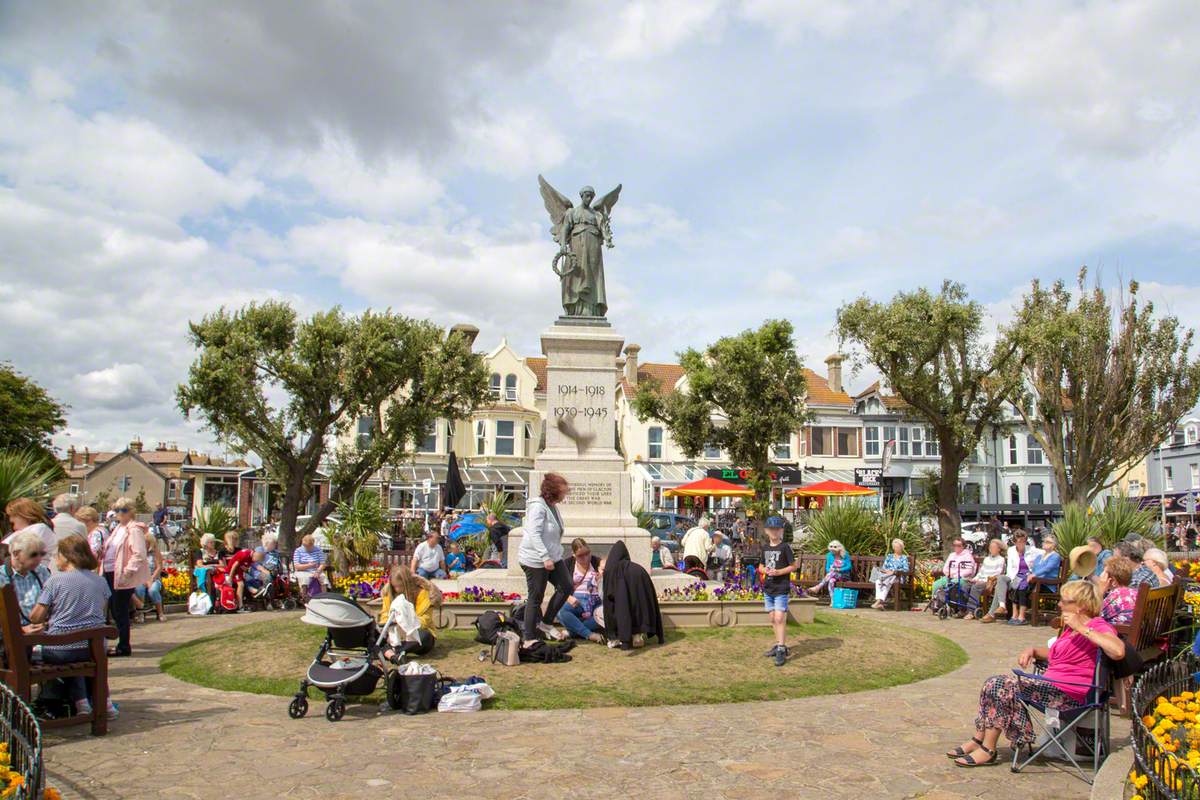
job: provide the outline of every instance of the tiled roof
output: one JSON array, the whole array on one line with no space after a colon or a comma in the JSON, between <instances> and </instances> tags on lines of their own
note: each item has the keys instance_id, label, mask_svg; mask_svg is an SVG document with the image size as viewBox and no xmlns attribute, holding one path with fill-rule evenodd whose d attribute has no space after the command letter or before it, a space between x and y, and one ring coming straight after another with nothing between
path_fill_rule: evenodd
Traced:
<instances>
[{"instance_id":1,"label":"tiled roof","mask_svg":"<svg viewBox=\"0 0 1200 800\"><path fill-rule=\"evenodd\" d=\"M901 398L892 394L883 394L880 390L880 382L876 381L864 390L855 396L855 401L877 392L886 408L899 411L907 409L910 406Z\"/></svg>"},{"instance_id":2,"label":"tiled roof","mask_svg":"<svg viewBox=\"0 0 1200 800\"><path fill-rule=\"evenodd\" d=\"M683 368L677 364L649 363L639 364L637 372L639 385L648 379L652 379L658 382L660 390L671 391L684 373ZM627 398L635 393L634 387L629 384L623 373L620 377L620 383Z\"/></svg>"},{"instance_id":3,"label":"tiled roof","mask_svg":"<svg viewBox=\"0 0 1200 800\"><path fill-rule=\"evenodd\" d=\"M176 450L144 450L139 454L147 463L154 464L182 464L188 455L186 451Z\"/></svg>"},{"instance_id":4,"label":"tiled roof","mask_svg":"<svg viewBox=\"0 0 1200 800\"><path fill-rule=\"evenodd\" d=\"M835 391L830 387L827 379L810 369L805 369L805 376L808 384L807 399L808 405L837 406L852 406L852 398L844 391Z\"/></svg>"},{"instance_id":5,"label":"tiled roof","mask_svg":"<svg viewBox=\"0 0 1200 800\"><path fill-rule=\"evenodd\" d=\"M543 357L528 357L524 359L526 365L536 376L536 384L535 391L544 392L547 386L547 359Z\"/></svg>"}]
</instances>

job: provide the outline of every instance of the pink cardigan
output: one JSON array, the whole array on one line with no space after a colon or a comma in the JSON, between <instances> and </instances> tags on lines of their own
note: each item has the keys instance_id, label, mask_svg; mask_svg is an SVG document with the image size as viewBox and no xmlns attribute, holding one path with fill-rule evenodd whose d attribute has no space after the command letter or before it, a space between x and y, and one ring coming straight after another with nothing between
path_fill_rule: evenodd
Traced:
<instances>
[{"instance_id":1,"label":"pink cardigan","mask_svg":"<svg viewBox=\"0 0 1200 800\"><path fill-rule=\"evenodd\" d=\"M114 561L114 588L119 589L132 589L145 584L149 581L150 573L145 540L147 526L143 523L134 521L126 525L121 526L114 532L110 546L115 548Z\"/></svg>"}]
</instances>

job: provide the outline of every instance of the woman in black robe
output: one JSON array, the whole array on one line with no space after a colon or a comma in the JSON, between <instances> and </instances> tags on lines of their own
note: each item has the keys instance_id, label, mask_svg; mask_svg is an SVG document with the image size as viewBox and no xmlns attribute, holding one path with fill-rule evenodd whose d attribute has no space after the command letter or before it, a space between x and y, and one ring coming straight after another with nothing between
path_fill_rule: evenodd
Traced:
<instances>
[{"instance_id":1,"label":"woman in black robe","mask_svg":"<svg viewBox=\"0 0 1200 800\"><path fill-rule=\"evenodd\" d=\"M646 569L631 561L625 543L619 540L613 545L605 561L602 586L605 632L609 641L619 641L621 649L631 649L635 635L656 636L661 644L665 641L661 615L654 585Z\"/></svg>"}]
</instances>

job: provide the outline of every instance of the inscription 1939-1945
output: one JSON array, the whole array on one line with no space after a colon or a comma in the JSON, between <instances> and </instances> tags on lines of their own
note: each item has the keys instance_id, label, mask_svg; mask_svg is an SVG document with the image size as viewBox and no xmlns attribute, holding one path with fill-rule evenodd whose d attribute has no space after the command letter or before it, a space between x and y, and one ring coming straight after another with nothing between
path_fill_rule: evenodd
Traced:
<instances>
[{"instance_id":1,"label":"inscription 1939-1945","mask_svg":"<svg viewBox=\"0 0 1200 800\"><path fill-rule=\"evenodd\" d=\"M607 397L606 388L602 385L575 385L563 384L558 387L557 403L554 408L554 414L557 418L568 419L607 419L609 415L609 401Z\"/></svg>"}]
</instances>

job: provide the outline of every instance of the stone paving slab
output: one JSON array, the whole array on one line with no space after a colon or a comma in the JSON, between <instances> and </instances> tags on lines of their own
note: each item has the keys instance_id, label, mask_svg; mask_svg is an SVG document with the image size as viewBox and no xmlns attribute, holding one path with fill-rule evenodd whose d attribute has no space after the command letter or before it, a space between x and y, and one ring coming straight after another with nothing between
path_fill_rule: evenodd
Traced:
<instances>
[{"instance_id":1,"label":"stone paving slab","mask_svg":"<svg viewBox=\"0 0 1200 800\"><path fill-rule=\"evenodd\" d=\"M50 733L45 756L50 778L69 798L142 800L234 797L339 800L374 796L426 798L681 798L885 798L1027 800L1089 797L1088 785L1051 765L1036 765L1015 776L1006 765L972 770L957 768L942 753L968 737L984 678L1011 669L1021 648L1045 641L1049 630L936 620L923 613L859 611L846 613L949 635L969 652L969 664L947 675L907 686L853 694L728 705L540 711L488 711L476 714L380 715L373 706L350 706L343 722L327 723L317 701L303 721L288 719L285 698L221 692L185 684L158 672L158 658L177 644L262 618L262 614L180 619L134 627L135 657L112 661L112 688L122 713L105 738L88 737L85 726ZM1128 735L1128 722L1113 716L1114 741Z\"/></svg>"}]
</instances>

